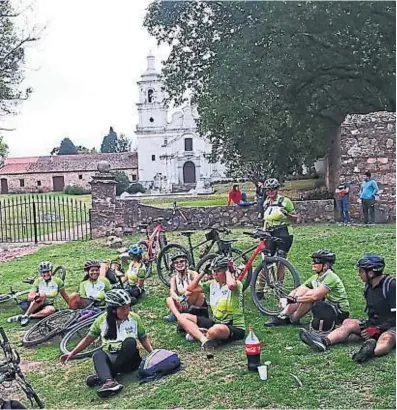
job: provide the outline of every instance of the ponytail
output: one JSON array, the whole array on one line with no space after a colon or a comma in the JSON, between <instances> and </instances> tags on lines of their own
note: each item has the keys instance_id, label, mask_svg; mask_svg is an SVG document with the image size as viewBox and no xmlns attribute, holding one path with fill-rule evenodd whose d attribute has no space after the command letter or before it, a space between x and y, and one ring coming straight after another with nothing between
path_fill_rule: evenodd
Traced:
<instances>
[{"instance_id":1,"label":"ponytail","mask_svg":"<svg viewBox=\"0 0 397 410\"><path fill-rule=\"evenodd\" d=\"M104 336L106 340L115 340L117 337L116 313L116 309L113 307L107 307L107 311L106 309L107 314L106 321L107 325L106 332Z\"/></svg>"}]
</instances>

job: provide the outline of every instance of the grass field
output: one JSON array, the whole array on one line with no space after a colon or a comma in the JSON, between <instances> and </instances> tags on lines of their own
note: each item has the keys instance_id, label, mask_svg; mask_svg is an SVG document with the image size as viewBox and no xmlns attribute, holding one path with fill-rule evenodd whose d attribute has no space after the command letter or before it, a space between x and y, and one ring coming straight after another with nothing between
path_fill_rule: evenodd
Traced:
<instances>
[{"instance_id":1,"label":"grass field","mask_svg":"<svg viewBox=\"0 0 397 410\"><path fill-rule=\"evenodd\" d=\"M150 297L135 308L142 317L155 348L166 348L174 350L180 354L185 368L180 372L152 383L139 385L132 375L122 379L126 389L118 396L106 401L98 399L94 390L85 386L85 377L93 371L92 361L88 359L73 362L64 367L59 364L59 339L31 350L19 348L22 358L28 366L28 376L48 408L251 408L255 407L286 408L395 408L395 354L374 360L363 365L356 365L350 358L351 354L359 348L359 344L341 345L324 354L312 353L299 339L296 327L267 329L262 325L267 318L258 313L248 294L245 299L246 324L254 326L255 332L263 343L262 350L262 361L271 361L268 381L260 381L259 376L248 371L243 344L239 343L217 350L214 359L208 360L198 344L188 342L176 332L175 326L164 322L162 317L168 313L165 304L167 290L155 276L146 281ZM377 252L385 256L389 273L394 275L395 257L395 226L391 225L368 227L341 227L320 225L295 228L295 239L290 259L300 272L302 280L311 274L310 254L320 247L329 248L338 253L335 268L343 280L349 295L353 317L364 317L363 285L355 272L355 261L366 251ZM52 260L55 265L65 264L68 269L66 284L67 290L74 291L83 275L82 268L84 261L89 258L108 260L116 256L116 251L104 248L102 240L44 247L34 254L0 266L0 291L5 291L11 283L19 289L23 288L22 279L34 272L40 260ZM11 303L7 306L0 306L0 324L4 325L16 346L24 333L18 325L5 323L6 317L18 313L18 308ZM242 234L242 230L235 230L233 236L239 239L236 247L246 248L253 242ZM181 241L179 234L169 234L169 240ZM124 243L135 242L138 237L129 237ZM193 241L200 240L202 234L197 233ZM293 376L297 376L302 384L301 388Z\"/></svg>"}]
</instances>

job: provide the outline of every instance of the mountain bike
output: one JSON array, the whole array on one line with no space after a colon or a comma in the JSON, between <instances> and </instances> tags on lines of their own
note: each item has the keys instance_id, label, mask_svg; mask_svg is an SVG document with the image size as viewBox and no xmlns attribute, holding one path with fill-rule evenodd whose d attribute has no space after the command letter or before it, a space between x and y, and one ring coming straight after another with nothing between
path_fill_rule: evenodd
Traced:
<instances>
[{"instance_id":1,"label":"mountain bike","mask_svg":"<svg viewBox=\"0 0 397 410\"><path fill-rule=\"evenodd\" d=\"M212 225L212 219L213 219L211 214L207 215L202 215L196 212L189 217L183 212L181 208L177 206L176 202L173 202L172 212L171 217L167 219L166 224L167 228L173 231L177 230L180 226L182 222L186 226L193 225L195 229L200 229L204 230L209 228L208 227Z\"/></svg>"},{"instance_id":2,"label":"mountain bike","mask_svg":"<svg viewBox=\"0 0 397 410\"><path fill-rule=\"evenodd\" d=\"M58 274L60 278L64 283L66 276L66 267L62 265L57 267L56 267L52 273L52 276L54 276L57 274ZM31 276L21 281L24 283L31 284L33 284L35 279L36 279L36 276Z\"/></svg>"},{"instance_id":3,"label":"mountain bike","mask_svg":"<svg viewBox=\"0 0 397 410\"><path fill-rule=\"evenodd\" d=\"M35 402L39 408L44 408L44 405L31 385L25 377L20 367L20 357L16 350L13 349L10 344L7 336L3 328L0 326L0 344L4 359L0 359L0 384L6 383L5 388L9 387L9 383L15 382L19 385L26 395L30 402L30 407L31 409ZM0 405L3 407L4 400L0 397Z\"/></svg>"},{"instance_id":4,"label":"mountain bike","mask_svg":"<svg viewBox=\"0 0 397 410\"><path fill-rule=\"evenodd\" d=\"M242 232L255 239L259 239L259 243L253 246L236 257L231 256L230 247L226 255L230 257L230 265L229 269L234 272L235 277L239 280L247 287L249 283L252 300L259 311L263 314L271 316L277 316L282 310L280 299L285 297L294 289L300 285L300 279L299 274L295 267L286 259L280 256L272 254L266 244L270 245L272 241L277 242L283 241L280 238L272 237L270 230L266 231L259 229L253 232ZM202 280L208 280L212 278L210 266L213 258L217 256L216 254L210 254L198 261L197 268L198 273L204 271L207 273ZM248 279L255 260L260 253L262 260L253 273L252 278ZM248 260L247 255L252 253ZM284 269L281 275L281 269Z\"/></svg>"},{"instance_id":5,"label":"mountain bike","mask_svg":"<svg viewBox=\"0 0 397 410\"><path fill-rule=\"evenodd\" d=\"M157 271L160 279L166 286L170 287L170 279L174 272L171 267L170 261L173 255L180 252L185 253L188 259L189 266L193 268L196 266L194 251L199 248L199 257L202 258L210 253L215 245L217 245L217 250L210 255L218 255L226 253L225 246L225 240L221 239L220 233L231 234L230 230L223 228L213 228L205 234L205 240L195 245L192 244L191 236L196 232L190 231L181 232L181 236L187 237L188 241L188 248L182 245L173 243L169 244L162 249L158 257L157 264ZM241 256L243 252L230 246L231 255L236 257ZM242 257L241 261L246 262L249 258ZM205 248L201 248L204 244ZM248 283L244 289L248 286L249 282Z\"/></svg>"},{"instance_id":6,"label":"mountain bike","mask_svg":"<svg viewBox=\"0 0 397 410\"><path fill-rule=\"evenodd\" d=\"M99 302L92 299L86 308L77 310L66 309L55 312L36 323L24 333L22 344L26 347L33 347L51 339L56 336L65 334L78 325L82 323L92 323L104 310L105 306L95 306Z\"/></svg>"}]
</instances>

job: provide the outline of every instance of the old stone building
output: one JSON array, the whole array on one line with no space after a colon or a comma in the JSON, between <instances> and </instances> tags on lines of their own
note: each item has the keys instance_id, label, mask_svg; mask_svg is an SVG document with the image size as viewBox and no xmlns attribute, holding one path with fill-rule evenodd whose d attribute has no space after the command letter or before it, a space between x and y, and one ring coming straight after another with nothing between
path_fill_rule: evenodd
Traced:
<instances>
[{"instance_id":1,"label":"old stone building","mask_svg":"<svg viewBox=\"0 0 397 410\"><path fill-rule=\"evenodd\" d=\"M69 185L77 185L90 190L90 182L97 169L98 162L104 160L110 163L112 171L124 171L131 181L136 181L138 178L138 161L136 152L129 152L127 153L93 154L65 155L59 156L24 157L20 158L8 158L0 170L0 194L13 193L32 193L57 191L61 192Z\"/></svg>"}]
</instances>

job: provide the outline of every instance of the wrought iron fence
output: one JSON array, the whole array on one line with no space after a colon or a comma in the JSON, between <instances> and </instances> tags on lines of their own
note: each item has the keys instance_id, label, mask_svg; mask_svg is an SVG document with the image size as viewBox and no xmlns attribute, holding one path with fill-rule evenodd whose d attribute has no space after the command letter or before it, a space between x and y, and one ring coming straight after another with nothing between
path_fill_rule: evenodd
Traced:
<instances>
[{"instance_id":1,"label":"wrought iron fence","mask_svg":"<svg viewBox=\"0 0 397 410\"><path fill-rule=\"evenodd\" d=\"M45 195L25 195L0 199L0 243L9 242L40 242L86 240L91 238L90 210L84 202L69 198L57 196Z\"/></svg>"}]
</instances>

